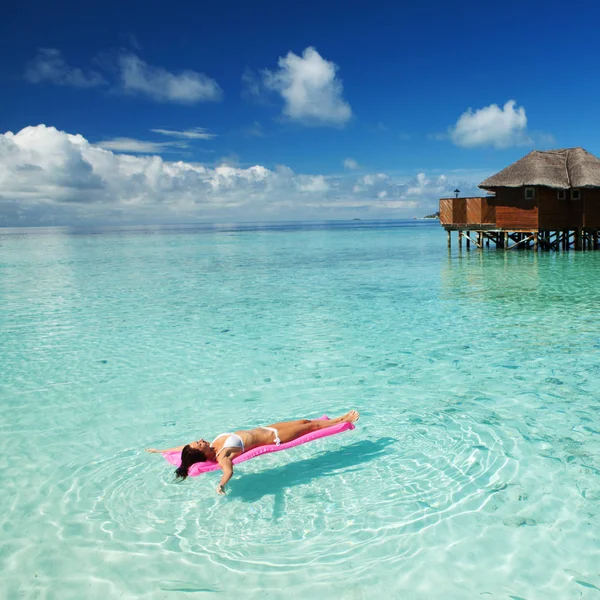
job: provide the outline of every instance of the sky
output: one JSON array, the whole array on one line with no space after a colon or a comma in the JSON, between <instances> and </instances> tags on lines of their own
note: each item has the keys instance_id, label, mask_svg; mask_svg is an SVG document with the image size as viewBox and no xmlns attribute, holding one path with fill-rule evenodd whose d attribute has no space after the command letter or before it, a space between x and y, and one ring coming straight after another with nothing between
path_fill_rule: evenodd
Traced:
<instances>
[{"instance_id":1,"label":"sky","mask_svg":"<svg viewBox=\"0 0 600 600\"><path fill-rule=\"evenodd\" d=\"M54 2L30 1L5 6L0 25L0 226L140 224L305 220L414 218L437 210L439 197L479 194L477 183L533 150L581 146L600 156L599 106L600 7L592 1L419 2L235 2Z\"/></svg>"}]
</instances>

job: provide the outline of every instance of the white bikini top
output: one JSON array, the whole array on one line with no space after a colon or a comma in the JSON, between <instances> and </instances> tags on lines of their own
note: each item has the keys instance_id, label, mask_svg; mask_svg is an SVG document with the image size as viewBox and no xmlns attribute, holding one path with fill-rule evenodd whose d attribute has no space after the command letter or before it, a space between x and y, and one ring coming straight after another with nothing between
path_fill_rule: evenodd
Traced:
<instances>
[{"instance_id":1,"label":"white bikini top","mask_svg":"<svg viewBox=\"0 0 600 600\"><path fill-rule=\"evenodd\" d=\"M224 450L230 448L240 448L244 453L244 445L243 441L240 436L234 433L222 433L213 440L212 445L220 438L224 436L228 436L224 443L223 447L216 454L217 457Z\"/></svg>"}]
</instances>

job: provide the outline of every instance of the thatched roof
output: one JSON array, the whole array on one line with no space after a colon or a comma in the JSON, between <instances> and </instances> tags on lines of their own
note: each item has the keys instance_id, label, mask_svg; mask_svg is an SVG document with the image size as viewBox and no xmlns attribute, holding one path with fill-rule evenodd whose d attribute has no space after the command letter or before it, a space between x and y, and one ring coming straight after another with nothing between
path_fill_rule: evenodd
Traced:
<instances>
[{"instance_id":1,"label":"thatched roof","mask_svg":"<svg viewBox=\"0 0 600 600\"><path fill-rule=\"evenodd\" d=\"M560 189L577 188L600 188L600 159L581 148L573 148L543 151L533 151L511 165L481 183L478 187L489 190L504 187L541 186Z\"/></svg>"}]
</instances>

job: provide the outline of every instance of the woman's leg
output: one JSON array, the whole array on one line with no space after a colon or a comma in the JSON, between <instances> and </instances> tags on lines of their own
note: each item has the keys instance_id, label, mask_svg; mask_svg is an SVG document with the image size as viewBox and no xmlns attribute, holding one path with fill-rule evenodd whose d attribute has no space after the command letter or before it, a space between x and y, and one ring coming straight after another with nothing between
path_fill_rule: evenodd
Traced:
<instances>
[{"instance_id":1,"label":"woman's leg","mask_svg":"<svg viewBox=\"0 0 600 600\"><path fill-rule=\"evenodd\" d=\"M293 421L281 422L269 425L270 428L277 429L281 443L292 441L305 434L314 431L326 428L341 422L355 422L359 417L359 413L353 410L348 413L340 417L330 420L312 420L306 419Z\"/></svg>"}]
</instances>

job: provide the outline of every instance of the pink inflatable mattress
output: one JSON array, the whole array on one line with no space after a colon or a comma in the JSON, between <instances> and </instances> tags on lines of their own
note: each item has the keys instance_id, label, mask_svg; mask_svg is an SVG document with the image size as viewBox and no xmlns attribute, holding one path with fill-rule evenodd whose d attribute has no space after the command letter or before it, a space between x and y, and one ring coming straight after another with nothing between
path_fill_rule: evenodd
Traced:
<instances>
[{"instance_id":1,"label":"pink inflatable mattress","mask_svg":"<svg viewBox=\"0 0 600 600\"><path fill-rule=\"evenodd\" d=\"M344 431L355 429L355 427L352 423L342 422L329 427L308 433L290 442L283 443L279 445L271 444L257 447L247 452L245 452L233 459L233 464L238 464L263 454L285 450L311 441L340 433ZM190 468L188 474L190 476L197 476L204 473L220 469L219 463L212 461L194 463ZM181 454L178 450L174 452L163 453L163 457L171 464L177 467L181 465ZM318 420L329 420L328 416L325 415Z\"/></svg>"}]
</instances>

